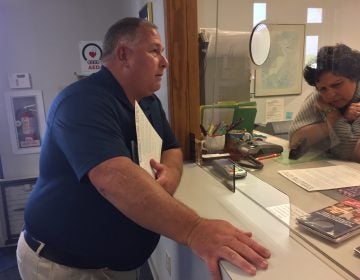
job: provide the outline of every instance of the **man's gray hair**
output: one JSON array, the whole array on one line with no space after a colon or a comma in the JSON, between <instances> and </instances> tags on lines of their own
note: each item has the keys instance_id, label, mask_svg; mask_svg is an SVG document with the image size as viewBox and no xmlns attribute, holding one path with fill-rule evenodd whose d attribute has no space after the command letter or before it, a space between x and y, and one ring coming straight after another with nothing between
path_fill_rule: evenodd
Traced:
<instances>
[{"instance_id":1,"label":"man's gray hair","mask_svg":"<svg viewBox=\"0 0 360 280\"><path fill-rule=\"evenodd\" d=\"M103 43L103 53L102 58L103 62L112 55L117 45L120 40L126 40L130 43L137 43L136 40L141 38L137 38L138 32L138 28L141 26L145 26L150 28L157 29L156 25L146 20L139 18L132 17L128 17L122 19L118 21L110 27L105 35Z\"/></svg>"}]
</instances>

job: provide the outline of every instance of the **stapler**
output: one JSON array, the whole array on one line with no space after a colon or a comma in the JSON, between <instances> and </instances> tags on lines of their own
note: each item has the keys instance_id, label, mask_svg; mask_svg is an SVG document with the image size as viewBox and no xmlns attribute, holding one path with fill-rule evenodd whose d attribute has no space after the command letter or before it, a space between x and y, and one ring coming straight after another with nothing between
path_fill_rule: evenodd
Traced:
<instances>
[{"instance_id":1,"label":"stapler","mask_svg":"<svg viewBox=\"0 0 360 280\"><path fill-rule=\"evenodd\" d=\"M303 155L304 155L307 149L306 142L307 144L307 140L306 138L302 138L296 143L291 148L289 154L289 159L297 160L299 158Z\"/></svg>"},{"instance_id":2,"label":"stapler","mask_svg":"<svg viewBox=\"0 0 360 280\"><path fill-rule=\"evenodd\" d=\"M256 157L273 154L279 154L283 152L283 147L280 145L271 143L264 141L259 141L261 140L257 141L249 141L244 144L240 146L239 150L244 153L250 155L254 157Z\"/></svg>"}]
</instances>

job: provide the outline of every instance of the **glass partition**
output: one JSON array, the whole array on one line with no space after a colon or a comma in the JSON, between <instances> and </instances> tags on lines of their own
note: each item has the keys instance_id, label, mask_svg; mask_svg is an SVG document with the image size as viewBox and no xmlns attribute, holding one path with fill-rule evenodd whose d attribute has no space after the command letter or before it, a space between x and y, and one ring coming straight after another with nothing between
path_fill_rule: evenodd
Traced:
<instances>
[{"instance_id":1,"label":"glass partition","mask_svg":"<svg viewBox=\"0 0 360 280\"><path fill-rule=\"evenodd\" d=\"M235 112L225 111L242 102L255 102L256 112L254 123L261 125L274 121L281 122L291 122L299 111L301 105L314 89L304 81L302 71L305 65L314 63L318 49L324 46L342 43L360 51L360 39L355 33L353 26L360 26L360 20L356 12L360 7L360 1L350 0L345 3L333 0L324 1L272 0L266 1L266 13L261 15L262 20L259 26L255 19L255 1L221 0L198 0L198 20L199 30L207 44L207 48L203 52L203 74L201 99L204 110L208 109L208 117L214 124L220 122L221 118L231 118L227 115ZM311 152L300 160L289 160L288 140L280 139L276 137L267 137L265 141L280 145L285 149L280 152L275 152L278 156L261 160L263 167L258 169L241 166L248 171L246 179L228 177L217 171L211 156L205 158L204 164L230 191L241 192L253 200L288 226L292 237L310 246L314 251L326 257L326 261L337 267L346 278L359 279L360 272L352 254L353 247L360 242L358 236L343 243L332 242L301 229L296 222L296 218L334 204L347 197L334 190L309 192L280 174L279 170L311 168L335 164L322 155ZM256 140L256 130L244 131L244 127L239 126L232 136L230 130L226 131L225 144L213 152L233 156L230 143L234 144L239 151L249 139L246 133L250 133L250 140ZM269 34L262 43L257 44L253 34L254 26L268 27ZM203 123L205 135L209 133L208 121ZM253 57L255 48L260 53L260 57ZM235 165L230 170L238 172ZM208 144L205 137L202 146Z\"/></svg>"},{"instance_id":2,"label":"glass partition","mask_svg":"<svg viewBox=\"0 0 360 280\"><path fill-rule=\"evenodd\" d=\"M256 14L254 1L218 0L198 0L198 22L199 30L210 29L217 39L217 44L213 43L214 49L216 44L216 59L214 58L215 50L211 51L208 56L212 56L205 64L205 75L202 84L203 90L201 98L203 104L211 104L220 101L255 101L257 105L257 113L255 122L259 124L265 124L271 119L279 121L293 119L299 110L299 106L312 91L313 89L303 81L301 70L305 64L313 60L318 48L327 45L333 45L337 43L344 43L356 49L360 49L360 41L353 31L353 26L358 26L360 23L355 11L360 4L355 0L350 0L346 5L334 0L324 1L298 1L294 0L286 1L274 0L266 1L266 13L265 18L262 22L271 25L287 25L282 27L290 28L294 26L303 25L305 30L305 36L302 49L303 59L300 63L296 79L301 81L300 88L297 84L294 90L291 86L287 93L286 88L280 89L275 87L261 91L258 95L256 91L263 88L261 83L256 85L256 76L263 74L263 66L258 66L252 63L249 51L249 40L254 24L253 20ZM289 51L292 44L286 40L276 44L271 43L270 55L277 61L278 65L273 64L272 71L279 74L282 70L280 63L286 58L292 58L284 56L284 52ZM275 117L270 115L268 103L269 97L276 100L280 96L283 101L282 109ZM347 19L353 18L352 23ZM284 67L288 67L286 63L283 63Z\"/></svg>"}]
</instances>

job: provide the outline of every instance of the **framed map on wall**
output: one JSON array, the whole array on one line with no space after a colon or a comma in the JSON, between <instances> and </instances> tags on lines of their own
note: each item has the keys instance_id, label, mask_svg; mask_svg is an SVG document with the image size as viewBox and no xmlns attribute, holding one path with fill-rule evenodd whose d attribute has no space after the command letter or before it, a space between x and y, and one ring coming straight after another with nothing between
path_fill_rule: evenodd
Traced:
<instances>
[{"instance_id":1,"label":"framed map on wall","mask_svg":"<svg viewBox=\"0 0 360 280\"><path fill-rule=\"evenodd\" d=\"M305 24L268 24L270 32L270 37L271 43L269 55L267 59L263 65L259 66L255 69L255 96L267 96L284 95L301 94L302 90L302 75L304 60L305 28Z\"/></svg>"}]
</instances>

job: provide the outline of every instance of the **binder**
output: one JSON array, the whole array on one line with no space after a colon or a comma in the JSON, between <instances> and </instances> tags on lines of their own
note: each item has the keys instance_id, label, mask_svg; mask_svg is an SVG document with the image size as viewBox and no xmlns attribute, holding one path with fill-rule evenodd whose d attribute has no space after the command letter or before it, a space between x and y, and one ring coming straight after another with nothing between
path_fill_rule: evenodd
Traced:
<instances>
[{"instance_id":1,"label":"binder","mask_svg":"<svg viewBox=\"0 0 360 280\"><path fill-rule=\"evenodd\" d=\"M201 123L203 127L208 128L210 124L214 124L218 123L223 122L230 126L232 124L236 124L239 120L243 120L239 124L232 128L238 130L243 129L252 134L254 128L254 124L257 111L256 106L256 102L220 102L215 104L209 105L204 105L200 106L200 117Z\"/></svg>"}]
</instances>

